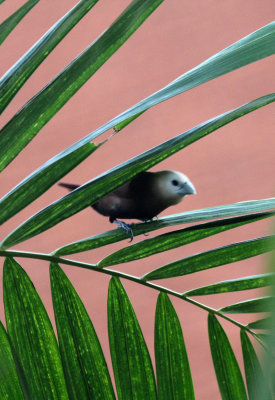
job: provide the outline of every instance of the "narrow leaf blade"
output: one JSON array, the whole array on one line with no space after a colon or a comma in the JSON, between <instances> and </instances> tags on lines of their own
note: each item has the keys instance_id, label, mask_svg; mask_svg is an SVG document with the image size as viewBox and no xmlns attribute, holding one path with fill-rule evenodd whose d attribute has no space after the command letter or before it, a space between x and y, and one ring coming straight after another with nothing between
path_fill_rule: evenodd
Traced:
<instances>
[{"instance_id":1,"label":"narrow leaf blade","mask_svg":"<svg viewBox=\"0 0 275 400\"><path fill-rule=\"evenodd\" d=\"M151 280L162 279L180 276L193 273L239 261L265 253L272 250L272 244L273 236L266 236L268 237L259 238L247 241L236 243L211 250L188 257L182 259L166 265L150 272L142 277L145 280Z\"/></svg>"},{"instance_id":2,"label":"narrow leaf blade","mask_svg":"<svg viewBox=\"0 0 275 400\"><path fill-rule=\"evenodd\" d=\"M26 3L15 12L3 22L0 25L0 45L1 45L11 32L19 23L24 17L39 1L40 0L28 0ZM1 107L0 109L0 114L1 112Z\"/></svg>"},{"instance_id":3,"label":"narrow leaf blade","mask_svg":"<svg viewBox=\"0 0 275 400\"><path fill-rule=\"evenodd\" d=\"M92 204L105 195L109 193L141 172L157 164L173 154L224 125L275 100L275 93L253 101L234 110L230 111L215 118L176 137L167 141L160 145L118 166L96 178L77 189L65 197L52 204L29 219L8 236L2 243L2 247L10 247L25 240L45 231L65 219ZM65 154L56 156L56 161ZM74 147L74 151L78 148L76 143ZM68 148L66 154L70 152Z\"/></svg>"},{"instance_id":4,"label":"narrow leaf blade","mask_svg":"<svg viewBox=\"0 0 275 400\"><path fill-rule=\"evenodd\" d=\"M106 31L72 62L50 83L29 101L3 128L0 133L0 171L8 165L35 136L39 131L85 83L138 28L163 0L134 0L110 27Z\"/></svg>"},{"instance_id":5,"label":"narrow leaf blade","mask_svg":"<svg viewBox=\"0 0 275 400\"><path fill-rule=\"evenodd\" d=\"M203 224L197 225L179 230L163 234L150 239L145 240L119 250L111 254L100 261L98 265L101 267L106 267L117 264L133 261L176 248L205 238L225 231L231 229L266 218L274 214L262 213L252 215L220 220Z\"/></svg>"},{"instance_id":6,"label":"narrow leaf blade","mask_svg":"<svg viewBox=\"0 0 275 400\"><path fill-rule=\"evenodd\" d=\"M16 214L40 196L62 177L70 171L95 151L100 146L96 146L92 143L88 143L73 153L69 153L55 163L50 161L45 168L37 170L29 176L24 179L20 184L15 187L0 200L0 225Z\"/></svg>"},{"instance_id":7,"label":"narrow leaf blade","mask_svg":"<svg viewBox=\"0 0 275 400\"><path fill-rule=\"evenodd\" d=\"M16 366L8 337L4 327L0 321L0 323L0 377L0 398L4 400L13 399L24 400L24 396L21 388L19 379L17 373Z\"/></svg>"},{"instance_id":8,"label":"narrow leaf blade","mask_svg":"<svg viewBox=\"0 0 275 400\"><path fill-rule=\"evenodd\" d=\"M265 297L257 298L237 303L228 306L221 309L219 310L225 313L229 314L236 313L255 313L266 312L270 312L272 308L272 297L267 296Z\"/></svg>"},{"instance_id":9,"label":"narrow leaf blade","mask_svg":"<svg viewBox=\"0 0 275 400\"><path fill-rule=\"evenodd\" d=\"M268 56L274 54L275 50L274 42L275 34L275 23L272 22L249 35L218 53L190 71L189 71L162 89L138 103L131 108L110 121L78 142L75 146L81 146L111 128L115 127L119 131L119 125L125 121L130 121L151 107L176 95L214 78L221 75ZM34 122L30 117L29 125L27 129L30 132L22 132L21 142L13 153L9 153L8 157L2 161L2 166L0 163L0 170L4 168L14 158L48 121L58 110L50 112L49 104L53 105L57 98L60 103L61 109L61 98L58 98L56 90L54 97L44 107L40 107L39 103L44 103L43 98L45 92L44 89L38 97L37 95L34 103L31 101L11 122L8 126L8 131L16 133L20 130L21 121L24 121L24 113L26 112L29 117L33 108L36 115L36 106L41 113L39 118L36 117ZM160 4L149 1L150 13ZM62 96L64 103L67 101L63 92ZM146 1L142 0L140 4L146 6ZM4 147L0 137L0 149ZM59 80L57 77L57 82L62 81L62 73ZM64 82L62 82L61 91L64 90ZM70 84L69 79L65 79L65 83ZM75 80L75 76L73 76L73 83ZM102 48L99 54L103 53ZM84 82L80 82L80 87L83 83ZM0 160L2 156L0 152Z\"/></svg>"},{"instance_id":10,"label":"narrow leaf blade","mask_svg":"<svg viewBox=\"0 0 275 400\"><path fill-rule=\"evenodd\" d=\"M59 343L64 372L70 398L75 399L87 400L93 398L114 400L115 397L105 359L97 336L92 323L83 304L68 278L58 265L53 262L50 267L50 272L53 303L58 334Z\"/></svg>"},{"instance_id":11,"label":"narrow leaf blade","mask_svg":"<svg viewBox=\"0 0 275 400\"><path fill-rule=\"evenodd\" d=\"M263 345L270 349L270 346L274 346L275 341L274 339L274 335L270 334L270 332L266 333L258 333L255 335L255 339L256 337L260 343L265 344ZM273 360L273 357L272 358Z\"/></svg>"},{"instance_id":12,"label":"narrow leaf blade","mask_svg":"<svg viewBox=\"0 0 275 400\"><path fill-rule=\"evenodd\" d=\"M262 369L256 353L252 344L250 340L245 331L242 328L241 333L241 341L245 372L247 388L249 396L249 400L259 400L261 397L262 399L261 386L259 383L264 381L264 377ZM271 400L271 396L269 394L264 400Z\"/></svg>"},{"instance_id":13,"label":"narrow leaf blade","mask_svg":"<svg viewBox=\"0 0 275 400\"><path fill-rule=\"evenodd\" d=\"M159 400L190 400L195 399L191 372L188 359L183 336L179 320L174 308L168 296L164 293L160 293L157 302L155 320L155 353L157 377L158 395Z\"/></svg>"},{"instance_id":14,"label":"narrow leaf blade","mask_svg":"<svg viewBox=\"0 0 275 400\"><path fill-rule=\"evenodd\" d=\"M249 329L258 330L266 330L270 329L272 320L271 317L267 317L259 320L254 321L248 324L247 326Z\"/></svg>"},{"instance_id":15,"label":"narrow leaf blade","mask_svg":"<svg viewBox=\"0 0 275 400\"><path fill-rule=\"evenodd\" d=\"M141 399L157 399L154 375L151 360L138 322L132 306L126 293L118 278L112 278L110 282L108 300L108 325L110 348L118 396L120 400Z\"/></svg>"},{"instance_id":16,"label":"narrow leaf blade","mask_svg":"<svg viewBox=\"0 0 275 400\"><path fill-rule=\"evenodd\" d=\"M260 275L245 277L238 279L229 280L220 282L195 289L189 291L184 293L185 296L194 296L214 294L221 293L225 293L252 289L269 286L272 284L273 274L264 274Z\"/></svg>"},{"instance_id":17,"label":"narrow leaf blade","mask_svg":"<svg viewBox=\"0 0 275 400\"><path fill-rule=\"evenodd\" d=\"M240 369L228 339L224 330L214 315L210 314L209 313L208 320L209 339L213 363L222 399L225 400L247 400L246 391Z\"/></svg>"},{"instance_id":18,"label":"narrow leaf blade","mask_svg":"<svg viewBox=\"0 0 275 400\"><path fill-rule=\"evenodd\" d=\"M81 0L66 14L45 33L3 76L0 81L0 113L4 110L16 94L35 70L66 35L96 3L98 0L87 1L85 0ZM37 0L32 2L37 3Z\"/></svg>"},{"instance_id":19,"label":"narrow leaf blade","mask_svg":"<svg viewBox=\"0 0 275 400\"><path fill-rule=\"evenodd\" d=\"M152 106L199 85L209 81L215 78L256 61L269 56L275 53L275 22L272 22L243 38L206 60L191 70L185 73L160 90L153 94L125 112L122 122L114 120L115 124L115 129L118 130L125 126L125 121L128 117L130 121ZM133 113L134 109L137 112Z\"/></svg>"},{"instance_id":20,"label":"narrow leaf blade","mask_svg":"<svg viewBox=\"0 0 275 400\"><path fill-rule=\"evenodd\" d=\"M7 326L9 337L21 363L24 374L28 382L28 386L31 392L31 398L35 400L48 399L64 400L68 398L58 347L54 332L48 316L42 302L29 278L17 262L10 258L5 260L3 276L4 286L4 300Z\"/></svg>"},{"instance_id":21,"label":"narrow leaf blade","mask_svg":"<svg viewBox=\"0 0 275 400\"><path fill-rule=\"evenodd\" d=\"M190 211L158 218L158 219L151 222L141 223L135 224L132 229L135 236L150 232L167 227L188 223L227 217L235 216L257 212L261 212L267 210L271 210L275 211L275 198L273 198L260 200L248 201L202 209ZM54 255L63 255L74 254L90 250L126 239L128 237L127 233L122 230L115 229L110 231L74 242L66 245L54 251Z\"/></svg>"}]
</instances>

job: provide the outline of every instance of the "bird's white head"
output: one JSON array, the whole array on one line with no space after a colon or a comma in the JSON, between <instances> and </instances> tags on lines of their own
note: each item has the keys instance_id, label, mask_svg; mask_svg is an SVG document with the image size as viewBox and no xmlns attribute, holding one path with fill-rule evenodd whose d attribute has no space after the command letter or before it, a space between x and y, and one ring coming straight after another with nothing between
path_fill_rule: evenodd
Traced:
<instances>
[{"instance_id":1,"label":"bird's white head","mask_svg":"<svg viewBox=\"0 0 275 400\"><path fill-rule=\"evenodd\" d=\"M158 187L158 190L162 198L171 205L179 203L183 198L183 197L187 195L196 194L196 189L187 176L180 172L169 170L161 171L155 173L156 177L156 183Z\"/></svg>"}]
</instances>

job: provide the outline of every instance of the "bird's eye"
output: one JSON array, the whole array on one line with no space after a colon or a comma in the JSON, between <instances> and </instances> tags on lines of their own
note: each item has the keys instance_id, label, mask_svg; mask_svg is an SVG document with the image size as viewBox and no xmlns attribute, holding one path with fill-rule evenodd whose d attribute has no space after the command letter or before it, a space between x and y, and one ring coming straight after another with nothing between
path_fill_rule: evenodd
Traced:
<instances>
[{"instance_id":1,"label":"bird's eye","mask_svg":"<svg viewBox=\"0 0 275 400\"><path fill-rule=\"evenodd\" d=\"M176 180L172 180L172 185L177 186L179 185L179 182Z\"/></svg>"}]
</instances>

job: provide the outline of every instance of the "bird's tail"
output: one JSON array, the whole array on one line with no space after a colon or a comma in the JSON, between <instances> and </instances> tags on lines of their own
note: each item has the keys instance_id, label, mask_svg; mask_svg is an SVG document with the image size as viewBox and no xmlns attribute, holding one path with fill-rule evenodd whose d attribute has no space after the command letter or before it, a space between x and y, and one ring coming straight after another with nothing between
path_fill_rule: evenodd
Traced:
<instances>
[{"instance_id":1,"label":"bird's tail","mask_svg":"<svg viewBox=\"0 0 275 400\"><path fill-rule=\"evenodd\" d=\"M59 182L58 185L67 189L71 191L72 191L78 188L81 185L67 183L61 182Z\"/></svg>"}]
</instances>

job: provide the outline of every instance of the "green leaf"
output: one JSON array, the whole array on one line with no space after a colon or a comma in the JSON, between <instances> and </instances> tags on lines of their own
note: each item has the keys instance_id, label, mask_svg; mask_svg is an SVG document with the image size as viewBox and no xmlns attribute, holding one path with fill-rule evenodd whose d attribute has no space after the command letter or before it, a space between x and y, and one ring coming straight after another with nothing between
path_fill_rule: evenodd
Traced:
<instances>
[{"instance_id":1,"label":"green leaf","mask_svg":"<svg viewBox=\"0 0 275 400\"><path fill-rule=\"evenodd\" d=\"M259 361L256 353L253 346L244 329L241 329L241 342L245 371L247 387L248 392L250 400L260 400L258 399L272 400L270 395L263 397L262 388L259 383L264 381L264 377L263 372Z\"/></svg>"},{"instance_id":2,"label":"green leaf","mask_svg":"<svg viewBox=\"0 0 275 400\"><path fill-rule=\"evenodd\" d=\"M158 400L190 400L195 399L192 378L183 336L179 320L174 308L168 296L164 293L160 293L157 302L155 320L155 353L157 377L158 395Z\"/></svg>"},{"instance_id":3,"label":"green leaf","mask_svg":"<svg viewBox=\"0 0 275 400\"><path fill-rule=\"evenodd\" d=\"M271 351L271 352L270 356L273 361L274 364L274 353L273 355L272 349L274 348L275 342L275 338L273 334L267 333L269 334L263 333L257 333L256 335L255 333L255 338L259 339L259 343L260 342L264 343L264 346L268 349L266 350Z\"/></svg>"},{"instance_id":4,"label":"green leaf","mask_svg":"<svg viewBox=\"0 0 275 400\"><path fill-rule=\"evenodd\" d=\"M2 248L10 247L25 240L45 231L65 219L92 204L105 195L109 193L141 172L157 164L178 151L199 139L209 134L224 125L275 100L275 94L268 95L219 116L174 138L169 140L158 146L120 165L92 180L44 209L29 219L8 236L2 243ZM55 160L63 157L59 154ZM71 152L68 148L66 154ZM74 149L78 148L76 143Z\"/></svg>"},{"instance_id":5,"label":"green leaf","mask_svg":"<svg viewBox=\"0 0 275 400\"><path fill-rule=\"evenodd\" d=\"M146 110L143 111L138 113L126 119L123 119L122 122L121 122L113 127L115 131L115 132L119 132L121 130L136 119L146 111Z\"/></svg>"},{"instance_id":6,"label":"green leaf","mask_svg":"<svg viewBox=\"0 0 275 400\"><path fill-rule=\"evenodd\" d=\"M22 366L23 372L26 377L32 400L68 399L66 387L62 369L58 346L51 323L42 302L29 278L17 262L10 258L5 261L3 274L4 292L4 300L7 328L9 337Z\"/></svg>"},{"instance_id":7,"label":"green leaf","mask_svg":"<svg viewBox=\"0 0 275 400\"><path fill-rule=\"evenodd\" d=\"M0 133L0 171L8 165L35 136L39 131L62 107L82 86L111 56L138 28L163 0L134 0L111 26L106 31L72 62L50 83L29 101L3 128ZM86 144L89 140L82 144Z\"/></svg>"},{"instance_id":8,"label":"green leaf","mask_svg":"<svg viewBox=\"0 0 275 400\"><path fill-rule=\"evenodd\" d=\"M136 224L132 227L134 236L136 236L163 228L187 223L213 219L223 217L235 216L275 208L275 198L269 198L271 199L258 200L241 202L233 204L189 211L177 214L162 217L150 222ZM68 244L54 251L53 254L58 255L62 255L73 254L90 250L126 239L128 235L124 230L115 229Z\"/></svg>"},{"instance_id":9,"label":"green leaf","mask_svg":"<svg viewBox=\"0 0 275 400\"><path fill-rule=\"evenodd\" d=\"M7 38L10 33L19 23L23 18L39 1L40 0L29 0L20 8L3 22L0 25L0 46L6 38ZM0 111L1 113L1 109L0 107Z\"/></svg>"},{"instance_id":10,"label":"green leaf","mask_svg":"<svg viewBox=\"0 0 275 400\"><path fill-rule=\"evenodd\" d=\"M56 263L52 263L50 267L50 272L53 303L57 328L60 350L66 382L70 399L80 400L91 399L115 399L114 393L106 363L100 344L92 323L83 304L68 278L62 270Z\"/></svg>"},{"instance_id":11,"label":"green leaf","mask_svg":"<svg viewBox=\"0 0 275 400\"><path fill-rule=\"evenodd\" d=\"M261 287L270 286L272 282L273 274L267 274L245 277L238 279L229 280L220 282L195 289L189 291L184 293L185 296L193 296L214 294L221 293L233 292L238 291L253 289Z\"/></svg>"},{"instance_id":12,"label":"green leaf","mask_svg":"<svg viewBox=\"0 0 275 400\"><path fill-rule=\"evenodd\" d=\"M267 297L256 298L251 300L247 300L242 302L236 303L220 309L223 313L231 314L234 313L255 313L266 312L270 312L272 308L272 301L273 301L272 297L271 297L265 296Z\"/></svg>"},{"instance_id":13,"label":"green leaf","mask_svg":"<svg viewBox=\"0 0 275 400\"><path fill-rule=\"evenodd\" d=\"M121 122L128 120L131 121L138 115L149 108L176 95L231 71L271 55L275 52L274 40L275 36L275 23L272 22L247 36L225 49L211 57L193 69L184 74L168 85L131 108L105 125L103 129L99 128L98 135L110 128L115 126L118 131L121 127ZM49 101L46 108L43 99L45 92L49 97L48 86L41 93L38 98L36 97L21 110L19 119L16 115L12 125L20 125L20 120L24 121L24 113L30 114L29 108L35 108L36 103L42 103L43 111L41 106L37 107L41 113L38 119L39 124L30 121L29 128L33 132L22 142L22 149L26 144L53 115L47 111L52 102L56 100L58 96L53 95L52 101ZM150 13L160 4L153 4L152 0L147 2L151 5ZM147 8L146 0L141 0L141 5ZM60 96L62 100L63 104L68 100L64 96ZM111 38L116 35L116 31L109 34ZM17 148L17 153L13 155L13 159L21 149ZM136 9L132 14L138 14ZM74 75L72 81L77 80ZM138 0L133 3L133 8ZM100 37L106 36L106 32ZM50 85L54 85L55 79ZM86 141L91 141L91 137Z\"/></svg>"},{"instance_id":14,"label":"green leaf","mask_svg":"<svg viewBox=\"0 0 275 400\"><path fill-rule=\"evenodd\" d=\"M98 263L98 267L106 267L117 264L133 261L176 248L205 238L243 225L249 223L254 222L272 215L272 213L262 213L260 214L252 214L252 215L220 220L198 225L167 233L142 241L130 246L121 249L113 253L106 257Z\"/></svg>"},{"instance_id":15,"label":"green leaf","mask_svg":"<svg viewBox=\"0 0 275 400\"><path fill-rule=\"evenodd\" d=\"M139 325L134 310L125 291L118 278L111 278L109 287L108 304L108 325L110 348L114 373L119 400L141 400L145 399L152 400L157 398L154 376L151 360Z\"/></svg>"},{"instance_id":16,"label":"green leaf","mask_svg":"<svg viewBox=\"0 0 275 400\"><path fill-rule=\"evenodd\" d=\"M29 176L24 179L21 183L14 188L0 200L0 225L24 208L41 195L62 177L70 171L96 150L100 146L97 146L92 143L88 143L73 153L70 153L57 161L57 163L49 161L48 165L45 165L45 168L37 170Z\"/></svg>"},{"instance_id":17,"label":"green leaf","mask_svg":"<svg viewBox=\"0 0 275 400\"><path fill-rule=\"evenodd\" d=\"M272 250L272 236L266 236L268 237L259 238L233 244L204 252L188 257L181 259L152 271L142 277L142 279L147 281L150 280L162 279L180 276L232 263L262 254Z\"/></svg>"},{"instance_id":18,"label":"green leaf","mask_svg":"<svg viewBox=\"0 0 275 400\"><path fill-rule=\"evenodd\" d=\"M209 338L212 357L213 362L219 387L222 399L225 400L247 400L246 391L240 369L228 339L224 330L214 315L209 314L208 319Z\"/></svg>"},{"instance_id":19,"label":"green leaf","mask_svg":"<svg viewBox=\"0 0 275 400\"><path fill-rule=\"evenodd\" d=\"M8 337L4 327L0 321L0 323L0 378L0 396L1 400L10 400L8 399L24 400L24 396L20 384L16 369L16 366Z\"/></svg>"},{"instance_id":20,"label":"green leaf","mask_svg":"<svg viewBox=\"0 0 275 400\"><path fill-rule=\"evenodd\" d=\"M268 56L274 53L275 23L271 23L256 31L215 55L190 71L184 74L168 85L110 121L75 144L70 149L81 146L90 141L107 130L114 127L118 129L120 124L127 120L130 121L147 109L182 92L235 69ZM8 129L8 136L16 136L15 148L12 153L11 148L5 159L0 155L0 160L4 159L0 165L0 170L4 168L14 158L48 121L62 106L72 95L70 86L67 91L64 91L64 84L70 85L71 80L65 75L72 70L72 79L74 91L76 90L75 85L76 79L75 75L79 69L77 64L79 59L82 65L82 59L81 57L74 62L37 96L28 103L4 128L3 133ZM60 96L57 96L56 90L52 90L52 86L58 86L61 82ZM105 40L108 31L101 36L96 44ZM0 148L6 148L8 141L1 143L1 135L0 137ZM157 7L159 4L152 4L152 0L148 1L151 6ZM147 7L147 1L141 0L141 4ZM19 144L18 131L21 135L21 139ZM99 54L103 55L103 50L100 48ZM34 118L30 118L30 113L34 113ZM115 36L111 31L111 39ZM79 87L85 82L80 81ZM76 63L78 68L73 69ZM63 74L66 78L63 83ZM54 105L57 100L59 102L56 106ZM26 113L29 118L24 118ZM68 97L64 96L68 91ZM49 99L50 93L53 98ZM90 48L83 55L84 57ZM23 131L22 123L25 126ZM10 135L13 131L15 135ZM151 13L153 9L148 10ZM81 75L84 78L85 73ZM135 9L134 13L138 14Z\"/></svg>"},{"instance_id":21,"label":"green leaf","mask_svg":"<svg viewBox=\"0 0 275 400\"><path fill-rule=\"evenodd\" d=\"M48 30L4 75L0 81L0 113L2 112L20 89L36 69L58 44L87 13L97 2L99 0L81 0L67 13Z\"/></svg>"},{"instance_id":22,"label":"green leaf","mask_svg":"<svg viewBox=\"0 0 275 400\"><path fill-rule=\"evenodd\" d=\"M248 324L247 326L249 329L258 330L265 330L270 329L272 321L271 317L266 317L268 318L259 319L261 320L254 321Z\"/></svg>"},{"instance_id":23,"label":"green leaf","mask_svg":"<svg viewBox=\"0 0 275 400\"><path fill-rule=\"evenodd\" d=\"M243 38L203 62L191 70L182 75L163 88L142 101L124 113L124 117L121 125L120 121L115 121L115 129L118 130L126 125L124 121L129 117L129 122L152 106L179 94L227 73L261 59L269 56L275 53L275 21L271 23ZM133 110L137 111L133 115Z\"/></svg>"}]
</instances>

